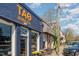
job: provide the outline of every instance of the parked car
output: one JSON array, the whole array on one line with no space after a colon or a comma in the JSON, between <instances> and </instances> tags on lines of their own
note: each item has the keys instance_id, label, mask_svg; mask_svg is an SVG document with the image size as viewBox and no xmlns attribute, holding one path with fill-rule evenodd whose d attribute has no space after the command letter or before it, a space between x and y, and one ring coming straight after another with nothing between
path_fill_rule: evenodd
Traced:
<instances>
[{"instance_id":1,"label":"parked car","mask_svg":"<svg viewBox=\"0 0 79 59\"><path fill-rule=\"evenodd\" d=\"M67 48L66 46L63 51L63 55L68 56L78 56L79 54L79 42L75 41L74 42L70 42L67 44Z\"/></svg>"}]
</instances>

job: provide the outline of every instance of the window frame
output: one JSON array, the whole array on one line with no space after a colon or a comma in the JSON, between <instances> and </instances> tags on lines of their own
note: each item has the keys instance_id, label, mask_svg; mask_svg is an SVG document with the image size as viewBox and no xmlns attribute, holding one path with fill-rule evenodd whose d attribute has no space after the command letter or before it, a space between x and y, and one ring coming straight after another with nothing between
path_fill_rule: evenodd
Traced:
<instances>
[{"instance_id":1,"label":"window frame","mask_svg":"<svg viewBox=\"0 0 79 59\"><path fill-rule=\"evenodd\" d=\"M24 28L22 29L27 30L27 36L26 34L27 38L27 48L26 46L27 52L27 56L29 56L29 29L24 27L25 26L20 26L20 28Z\"/></svg>"},{"instance_id":2,"label":"window frame","mask_svg":"<svg viewBox=\"0 0 79 59\"><path fill-rule=\"evenodd\" d=\"M36 33L37 35L36 44L37 46L36 51L39 51L40 49L40 36L39 32L37 32L33 30L31 30L32 33Z\"/></svg>"},{"instance_id":3,"label":"window frame","mask_svg":"<svg viewBox=\"0 0 79 59\"><path fill-rule=\"evenodd\" d=\"M16 42L15 44L16 40L16 34L15 25L11 22L5 21L4 19L0 19L0 23L3 23L4 24L12 27L11 32L12 30L11 35L11 52L12 52L11 56L15 56L16 54L16 50L15 52L16 48Z\"/></svg>"}]
</instances>

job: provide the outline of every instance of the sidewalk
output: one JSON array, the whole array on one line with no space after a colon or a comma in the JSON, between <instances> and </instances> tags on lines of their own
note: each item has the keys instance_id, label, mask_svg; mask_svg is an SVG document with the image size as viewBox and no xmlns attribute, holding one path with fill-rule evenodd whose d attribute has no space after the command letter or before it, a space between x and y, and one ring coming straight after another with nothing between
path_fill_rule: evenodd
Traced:
<instances>
[{"instance_id":1,"label":"sidewalk","mask_svg":"<svg viewBox=\"0 0 79 59\"><path fill-rule=\"evenodd\" d=\"M61 45L59 48L59 55L58 54L56 51L57 50L52 50L52 53L48 55L45 56L49 56L63 56L62 52L63 53L64 46L66 45Z\"/></svg>"}]
</instances>

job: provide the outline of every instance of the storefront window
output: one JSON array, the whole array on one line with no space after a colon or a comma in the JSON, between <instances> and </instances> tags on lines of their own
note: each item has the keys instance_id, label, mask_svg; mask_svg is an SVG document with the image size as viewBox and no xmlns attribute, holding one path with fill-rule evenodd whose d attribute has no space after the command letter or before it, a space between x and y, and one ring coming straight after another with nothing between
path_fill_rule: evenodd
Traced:
<instances>
[{"instance_id":1,"label":"storefront window","mask_svg":"<svg viewBox=\"0 0 79 59\"><path fill-rule=\"evenodd\" d=\"M11 48L11 32L12 34L11 30L12 32L12 27L9 25L5 25L7 24L0 23L0 56L6 55L7 56L8 56L12 55L11 51L12 53Z\"/></svg>"},{"instance_id":2,"label":"storefront window","mask_svg":"<svg viewBox=\"0 0 79 59\"><path fill-rule=\"evenodd\" d=\"M32 52L37 50L37 33L33 32L32 33Z\"/></svg>"},{"instance_id":3,"label":"storefront window","mask_svg":"<svg viewBox=\"0 0 79 59\"><path fill-rule=\"evenodd\" d=\"M21 48L20 52L21 56L23 56L27 55L27 30L23 28L21 28L21 46L20 44Z\"/></svg>"}]
</instances>

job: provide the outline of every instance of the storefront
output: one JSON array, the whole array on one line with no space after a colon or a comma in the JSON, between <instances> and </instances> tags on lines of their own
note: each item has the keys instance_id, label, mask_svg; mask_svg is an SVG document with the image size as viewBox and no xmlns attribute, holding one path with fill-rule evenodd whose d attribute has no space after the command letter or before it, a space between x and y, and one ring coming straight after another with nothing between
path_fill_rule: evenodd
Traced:
<instances>
[{"instance_id":1,"label":"storefront","mask_svg":"<svg viewBox=\"0 0 79 59\"><path fill-rule=\"evenodd\" d=\"M53 43L54 41L52 28L46 23L45 22L41 22L43 23L43 48L46 49L48 48L51 49L53 48Z\"/></svg>"},{"instance_id":2,"label":"storefront","mask_svg":"<svg viewBox=\"0 0 79 59\"><path fill-rule=\"evenodd\" d=\"M41 49L41 45L40 45L41 43L41 39L42 41L41 37L42 25L42 23L40 19L37 15L32 12L34 11L32 11L24 4L20 4L16 3L14 4L10 4L6 3L8 4L0 4L0 56L6 55L6 56L10 55L8 56L24 56L31 55L32 51L36 51Z\"/></svg>"}]
</instances>

